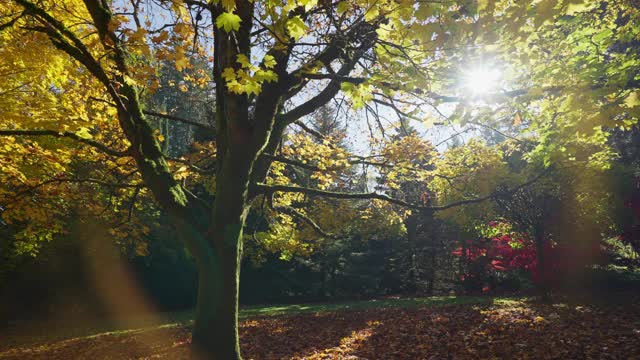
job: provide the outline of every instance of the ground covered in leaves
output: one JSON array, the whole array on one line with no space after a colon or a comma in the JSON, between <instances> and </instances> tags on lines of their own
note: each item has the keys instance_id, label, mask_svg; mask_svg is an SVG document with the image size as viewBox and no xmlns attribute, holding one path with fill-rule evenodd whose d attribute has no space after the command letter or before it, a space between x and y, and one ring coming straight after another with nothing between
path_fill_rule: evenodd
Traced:
<instances>
[{"instance_id":1,"label":"ground covered in leaves","mask_svg":"<svg viewBox=\"0 0 640 360\"><path fill-rule=\"evenodd\" d=\"M390 308L324 312L254 318L242 321L240 328L243 355L247 359L486 359L490 358L511 359L640 359L640 310L637 305L607 306L564 304L540 304L517 301L505 301L495 304L455 305L434 307ZM176 359L187 358L190 339L189 325L174 325L149 329L99 335L24 347L0 348L0 359Z\"/></svg>"}]
</instances>

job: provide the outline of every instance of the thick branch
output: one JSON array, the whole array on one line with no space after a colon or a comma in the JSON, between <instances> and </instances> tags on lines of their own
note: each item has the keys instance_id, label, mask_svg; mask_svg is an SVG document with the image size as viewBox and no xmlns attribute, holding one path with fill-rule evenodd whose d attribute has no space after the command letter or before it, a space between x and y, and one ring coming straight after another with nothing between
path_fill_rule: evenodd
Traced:
<instances>
[{"instance_id":1,"label":"thick branch","mask_svg":"<svg viewBox=\"0 0 640 360\"><path fill-rule=\"evenodd\" d=\"M326 87L315 96L307 101L286 113L279 116L277 121L281 121L286 124L290 124L304 116L308 115L334 98L340 90L343 79L349 75L353 71L361 57L374 46L377 38L376 28L378 26L364 22L357 26L344 38L336 39L336 43L327 47L324 52L318 55L320 62L327 66L327 69L331 69L329 66L331 57L337 57L347 44L349 39L357 39L360 44L357 48L353 49L338 71L329 76L333 77ZM301 68L290 75L300 78L301 80L288 95L293 95L305 85L307 80L313 76ZM325 60L324 57L330 58Z\"/></svg>"}]
</instances>

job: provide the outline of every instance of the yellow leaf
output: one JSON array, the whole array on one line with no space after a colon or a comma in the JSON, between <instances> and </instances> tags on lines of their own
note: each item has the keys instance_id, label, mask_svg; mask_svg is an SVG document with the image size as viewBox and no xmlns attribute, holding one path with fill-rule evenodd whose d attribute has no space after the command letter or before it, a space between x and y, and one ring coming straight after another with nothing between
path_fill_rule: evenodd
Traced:
<instances>
[{"instance_id":1,"label":"yellow leaf","mask_svg":"<svg viewBox=\"0 0 640 360\"><path fill-rule=\"evenodd\" d=\"M132 86L136 86L138 85L136 81L134 79L127 75L124 75L124 82L128 85Z\"/></svg>"},{"instance_id":2,"label":"yellow leaf","mask_svg":"<svg viewBox=\"0 0 640 360\"><path fill-rule=\"evenodd\" d=\"M228 82L229 82L236 79L236 74L233 68L229 67L226 67L221 75L224 80Z\"/></svg>"},{"instance_id":3,"label":"yellow leaf","mask_svg":"<svg viewBox=\"0 0 640 360\"><path fill-rule=\"evenodd\" d=\"M151 40L154 44L158 44L163 42L167 40L169 36L168 32L166 31L161 31L158 35L153 37Z\"/></svg>"},{"instance_id":4,"label":"yellow leaf","mask_svg":"<svg viewBox=\"0 0 640 360\"><path fill-rule=\"evenodd\" d=\"M238 54L237 57L237 62L242 65L242 67L246 68L250 68L251 66L251 64L247 56L243 54Z\"/></svg>"},{"instance_id":5,"label":"yellow leaf","mask_svg":"<svg viewBox=\"0 0 640 360\"><path fill-rule=\"evenodd\" d=\"M78 137L89 140L93 139L93 136L91 135L86 127L82 127L77 131L75 133Z\"/></svg>"},{"instance_id":6,"label":"yellow leaf","mask_svg":"<svg viewBox=\"0 0 640 360\"><path fill-rule=\"evenodd\" d=\"M175 66L178 71L181 71L190 65L188 58L184 57L180 57L182 58L177 58L175 61Z\"/></svg>"}]
</instances>

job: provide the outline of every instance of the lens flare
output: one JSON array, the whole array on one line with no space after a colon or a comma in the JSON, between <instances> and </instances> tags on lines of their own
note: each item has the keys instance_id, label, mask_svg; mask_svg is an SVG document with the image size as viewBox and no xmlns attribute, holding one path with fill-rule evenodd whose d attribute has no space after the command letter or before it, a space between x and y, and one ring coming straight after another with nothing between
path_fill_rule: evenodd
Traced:
<instances>
[{"instance_id":1,"label":"lens flare","mask_svg":"<svg viewBox=\"0 0 640 360\"><path fill-rule=\"evenodd\" d=\"M463 72L462 85L465 92L475 97L481 97L492 93L498 90L502 76L500 69L485 67L477 67Z\"/></svg>"}]
</instances>

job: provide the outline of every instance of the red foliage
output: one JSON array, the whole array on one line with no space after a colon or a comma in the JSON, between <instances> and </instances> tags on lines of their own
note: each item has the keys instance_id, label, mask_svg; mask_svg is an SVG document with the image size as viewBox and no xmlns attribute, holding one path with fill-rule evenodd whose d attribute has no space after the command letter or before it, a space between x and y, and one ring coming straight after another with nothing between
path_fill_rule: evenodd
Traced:
<instances>
[{"instance_id":1,"label":"red foliage","mask_svg":"<svg viewBox=\"0 0 640 360\"><path fill-rule=\"evenodd\" d=\"M586 265L598 263L604 258L599 243L591 244L587 248L574 245L564 244L553 245L549 242L545 243L543 256L545 265L542 275L539 268L537 252L535 244L527 235L517 236L510 234L504 234L488 239L467 240L464 247L460 246L452 254L464 258L467 265L467 272L460 277L462 282L475 281L475 286L483 286L482 281L477 282L493 272L507 273L519 270L523 270L529 273L533 282L546 284L551 286L560 284L571 275L583 270ZM491 222L487 225L496 227L497 222Z\"/></svg>"}]
</instances>

